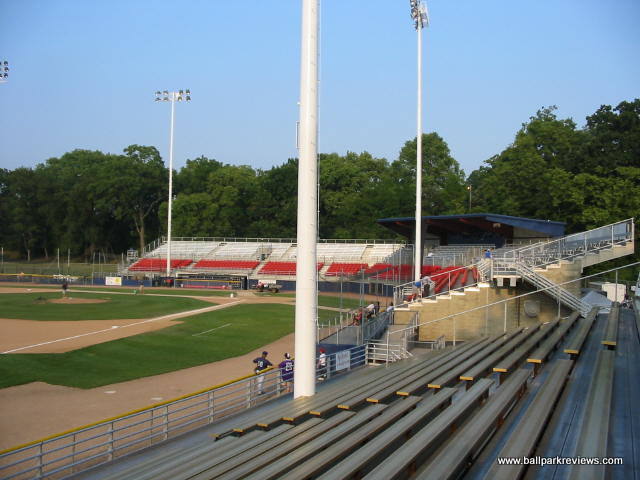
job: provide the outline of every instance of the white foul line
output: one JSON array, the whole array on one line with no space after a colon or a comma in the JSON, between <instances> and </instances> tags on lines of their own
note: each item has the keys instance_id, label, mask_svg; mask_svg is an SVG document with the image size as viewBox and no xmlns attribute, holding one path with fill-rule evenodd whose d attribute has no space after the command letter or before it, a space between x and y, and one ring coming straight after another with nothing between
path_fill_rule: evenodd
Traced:
<instances>
[{"instance_id":1,"label":"white foul line","mask_svg":"<svg viewBox=\"0 0 640 480\"><path fill-rule=\"evenodd\" d=\"M148 323L169 318L181 318L231 306L243 302L240 299L239 301L227 303L185 312L179 312L175 314L171 314L153 318L142 321L129 324L118 327L119 328L124 328ZM18 348L2 352L0 354L6 354L37 347L74 339L96 334L102 333L113 330L113 326L109 328L86 333L64 338Z\"/></svg>"},{"instance_id":2,"label":"white foul line","mask_svg":"<svg viewBox=\"0 0 640 480\"><path fill-rule=\"evenodd\" d=\"M212 331L230 326L232 325L229 323L212 329L195 334L191 335L194 336L198 336Z\"/></svg>"}]
</instances>

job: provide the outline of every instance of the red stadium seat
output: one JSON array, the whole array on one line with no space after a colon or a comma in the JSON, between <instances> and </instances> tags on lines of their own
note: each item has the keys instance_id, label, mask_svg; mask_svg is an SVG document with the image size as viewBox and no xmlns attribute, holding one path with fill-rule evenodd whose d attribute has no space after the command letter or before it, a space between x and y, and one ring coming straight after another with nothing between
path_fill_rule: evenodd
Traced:
<instances>
[{"instance_id":1,"label":"red stadium seat","mask_svg":"<svg viewBox=\"0 0 640 480\"><path fill-rule=\"evenodd\" d=\"M367 268L368 265L363 263L341 263L333 262L325 273L326 276L351 275L357 274L359 272L363 269Z\"/></svg>"}]
</instances>

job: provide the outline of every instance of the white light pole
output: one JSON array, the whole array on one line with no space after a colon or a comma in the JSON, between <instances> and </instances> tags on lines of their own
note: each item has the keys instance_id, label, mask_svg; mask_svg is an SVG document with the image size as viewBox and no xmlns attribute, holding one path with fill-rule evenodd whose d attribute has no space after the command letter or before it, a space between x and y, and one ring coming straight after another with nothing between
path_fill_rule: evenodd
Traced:
<instances>
[{"instance_id":1,"label":"white light pole","mask_svg":"<svg viewBox=\"0 0 640 480\"><path fill-rule=\"evenodd\" d=\"M191 101L191 93L189 89L170 92L166 90L154 92L156 96L155 101L166 101L171 102L170 144L169 145L169 184L168 207L167 247L167 254L166 275L170 277L171 269L171 246L172 224L172 183L173 161L173 147L174 129L175 107L175 102L186 101Z\"/></svg>"},{"instance_id":2,"label":"white light pole","mask_svg":"<svg viewBox=\"0 0 640 480\"><path fill-rule=\"evenodd\" d=\"M300 85L299 161L298 171L297 258L295 321L295 348L296 362L294 372L294 398L315 395L315 367L317 288L317 218L316 211L318 195L317 182L318 97L318 58L319 0L302 0L301 62Z\"/></svg>"},{"instance_id":3,"label":"white light pole","mask_svg":"<svg viewBox=\"0 0 640 480\"><path fill-rule=\"evenodd\" d=\"M422 32L425 23L429 23L426 5L419 0L410 0L411 14L417 33L417 131L416 178L416 202L415 225L414 269L414 281L419 281L421 277L422 255L422 225L421 221L422 213L422 107Z\"/></svg>"},{"instance_id":4,"label":"white light pole","mask_svg":"<svg viewBox=\"0 0 640 480\"><path fill-rule=\"evenodd\" d=\"M4 61L0 61L0 83L6 83L8 80L9 65L7 61L6 60Z\"/></svg>"}]
</instances>

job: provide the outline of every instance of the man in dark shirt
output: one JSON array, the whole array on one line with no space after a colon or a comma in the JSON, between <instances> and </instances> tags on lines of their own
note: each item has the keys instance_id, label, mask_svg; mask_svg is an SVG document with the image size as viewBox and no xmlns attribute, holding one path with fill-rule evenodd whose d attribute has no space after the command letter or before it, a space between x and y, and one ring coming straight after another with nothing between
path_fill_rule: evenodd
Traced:
<instances>
[{"instance_id":1,"label":"man in dark shirt","mask_svg":"<svg viewBox=\"0 0 640 480\"><path fill-rule=\"evenodd\" d=\"M280 370L282 382L284 383L285 392L288 393L291 391L291 386L293 381L294 363L289 353L284 353L284 359L278 366Z\"/></svg>"},{"instance_id":2,"label":"man in dark shirt","mask_svg":"<svg viewBox=\"0 0 640 480\"><path fill-rule=\"evenodd\" d=\"M258 393L262 394L264 393L262 388L264 380L264 375L261 375L261 372L273 365L267 358L268 352L263 350L262 356L257 358L252 361L256 366L254 370L254 374L258 375L257 381Z\"/></svg>"}]
</instances>

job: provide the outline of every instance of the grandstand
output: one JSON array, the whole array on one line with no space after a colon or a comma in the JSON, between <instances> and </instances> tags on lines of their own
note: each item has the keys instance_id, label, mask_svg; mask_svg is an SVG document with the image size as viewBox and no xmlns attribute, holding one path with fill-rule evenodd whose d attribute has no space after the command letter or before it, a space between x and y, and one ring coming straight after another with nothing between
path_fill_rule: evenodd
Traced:
<instances>
[{"instance_id":1,"label":"grandstand","mask_svg":"<svg viewBox=\"0 0 640 480\"><path fill-rule=\"evenodd\" d=\"M189 239L181 238L172 241L172 275L197 275L201 273L235 274L242 273L250 278L259 280L265 275L282 279L295 280L296 270L297 244L288 239L207 239L197 238ZM397 267L400 259L411 258L412 253L401 243L375 240L341 240L327 240L317 244L318 272L329 281L354 277L381 261L389 262L388 265ZM167 243L162 239L153 243L144 256L127 267L123 266L120 272L125 275L132 273L154 275L163 274L166 270ZM406 263L402 268L403 280L412 267ZM392 278L387 275L384 279Z\"/></svg>"},{"instance_id":2,"label":"grandstand","mask_svg":"<svg viewBox=\"0 0 640 480\"><path fill-rule=\"evenodd\" d=\"M627 220L608 226L531 245L496 249L492 259L482 258L465 267L425 265L422 272L436 282L433 294L402 298L404 285L398 285L395 311L364 320L361 325L342 324L320 340L329 351L327 380L319 383L316 396L294 399L283 392L278 369L264 374L264 395L259 395L254 377L99 424L63 437L72 443L55 438L13 453L11 467L63 472L87 470L73 478L172 478L373 478L519 478L525 473L530 479L548 473L541 465L498 465L497 459L542 456L624 458L624 465L563 465L553 469L562 478L631 478L640 465L637 453L639 412L633 407L640 399L640 336L637 312L613 302L606 310L579 297L583 267L634 253L633 220ZM407 266L378 262L364 269L365 262L350 266L367 274L400 273ZM526 307L533 299L541 304L538 310ZM126 454L148 447L138 455Z\"/></svg>"}]
</instances>

